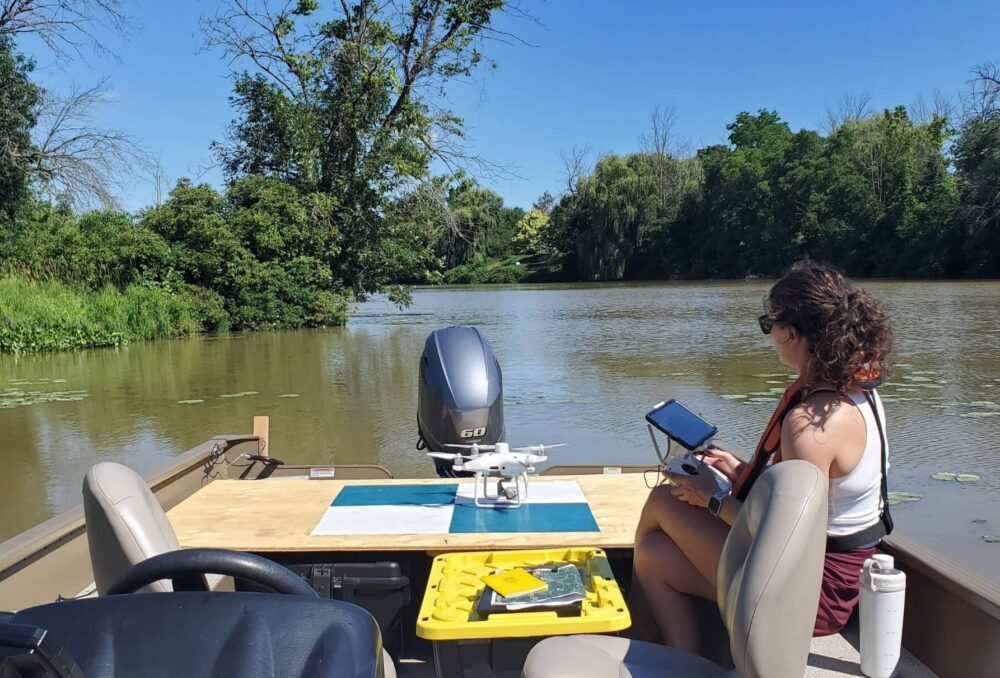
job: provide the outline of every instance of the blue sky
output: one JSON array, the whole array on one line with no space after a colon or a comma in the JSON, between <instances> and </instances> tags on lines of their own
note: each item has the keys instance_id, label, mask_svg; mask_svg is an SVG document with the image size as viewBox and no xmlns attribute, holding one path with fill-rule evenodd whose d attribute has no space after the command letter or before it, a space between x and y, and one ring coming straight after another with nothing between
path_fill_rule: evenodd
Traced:
<instances>
[{"instance_id":1,"label":"blue sky","mask_svg":"<svg viewBox=\"0 0 1000 678\"><path fill-rule=\"evenodd\" d=\"M636 151L654 106L676 106L676 133L695 147L726 141L725 126L739 111L774 108L795 128L821 126L827 106L849 92L870 94L875 108L911 103L919 93L930 99L936 91L955 97L966 90L972 66L1000 58L1000 3L994 1L940 2L684 2L565 0L521 0L536 20L504 18L500 24L531 45L493 43L486 51L498 64L496 71L482 70L472 82L457 83L448 93L451 108L466 120L469 150L510 169L518 176L484 181L513 205L528 207L544 190L559 192L562 168L559 152L586 145L596 153ZM230 118L228 67L217 52L200 52L199 17L217 6L212 0L126 2L138 25L127 41L110 40L120 61L90 57L84 62L57 65L31 41L21 45L38 60L38 79L54 90L107 78L115 99L101 111L100 122L135 135L160 160L169 177L194 176L218 185L223 177L212 165L209 143L223 138ZM152 202L152 186L140 183L123 196L126 208L137 209Z\"/></svg>"}]
</instances>

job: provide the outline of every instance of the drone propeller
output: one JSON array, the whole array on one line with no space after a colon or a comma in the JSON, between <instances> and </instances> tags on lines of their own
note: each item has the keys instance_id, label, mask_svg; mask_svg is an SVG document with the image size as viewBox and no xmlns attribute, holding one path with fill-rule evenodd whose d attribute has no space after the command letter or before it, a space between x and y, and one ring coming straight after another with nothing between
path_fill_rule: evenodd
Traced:
<instances>
[{"instance_id":1,"label":"drone propeller","mask_svg":"<svg viewBox=\"0 0 1000 678\"><path fill-rule=\"evenodd\" d=\"M427 452L427 456L438 459L451 461L458 460L464 460L470 458L470 455L463 455L458 453L436 452Z\"/></svg>"},{"instance_id":2,"label":"drone propeller","mask_svg":"<svg viewBox=\"0 0 1000 678\"><path fill-rule=\"evenodd\" d=\"M559 444L544 445L542 444L531 446L512 448L511 452L524 452L544 454L547 450L560 447L566 446L566 443L557 443Z\"/></svg>"}]
</instances>

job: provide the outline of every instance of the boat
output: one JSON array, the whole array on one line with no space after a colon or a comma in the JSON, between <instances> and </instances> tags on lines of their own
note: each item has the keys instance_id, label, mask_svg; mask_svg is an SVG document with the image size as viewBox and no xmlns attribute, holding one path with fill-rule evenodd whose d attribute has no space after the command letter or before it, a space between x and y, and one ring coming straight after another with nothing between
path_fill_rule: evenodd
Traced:
<instances>
[{"instance_id":1,"label":"boat","mask_svg":"<svg viewBox=\"0 0 1000 678\"><path fill-rule=\"evenodd\" d=\"M896 566L907 574L901 675L1000 676L1000 587L907 535L895 533L885 539L879 550L894 557ZM253 434L218 434L173 459L168 466L144 479L147 486L175 526L196 518L213 537L199 544L190 529L182 533L181 546L227 546L212 540L226 531L226 512L260 516L248 506L219 506L213 483L249 497L307 481L314 487L328 479L374 483L392 480L391 470L379 465L283 465L270 454L267 417L255 418ZM56 602L96 597L95 577L90 555L84 509L81 504L0 545L0 610L14 612ZM362 547L341 553L323 553L320 560L357 564L369 560L396 563L410 585L406 595L398 599L402 624L395 648L396 669L401 676L434 676L435 645L417 637L414 627L436 554L420 548L419 540L397 550L366 553ZM655 466L550 465L542 474L543 481L572 477L588 487L599 485L614 495L634 494L639 476ZM844 634L814 640L806 676L858 675L858 629L850 627ZM618 583L627 588L630 579L632 552L629 544L617 542L604 547ZM305 547L299 550L263 549L266 556L301 573L318 559ZM423 445L441 436L425 415L419 418ZM559 537L544 546L578 547L582 544ZM214 508L202 510L198 499L215 496ZM472 425L465 419L458 418L461 438ZM491 548L524 547L524 543L492 543ZM518 675L517 666L514 672L476 675ZM531 647L520 646L521 657Z\"/></svg>"}]
</instances>

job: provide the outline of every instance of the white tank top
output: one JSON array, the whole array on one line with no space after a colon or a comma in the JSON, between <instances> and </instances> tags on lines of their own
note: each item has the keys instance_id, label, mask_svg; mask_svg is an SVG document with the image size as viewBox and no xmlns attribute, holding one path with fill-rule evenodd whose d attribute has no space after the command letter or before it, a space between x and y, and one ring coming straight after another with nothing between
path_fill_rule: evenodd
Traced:
<instances>
[{"instance_id":1,"label":"white tank top","mask_svg":"<svg viewBox=\"0 0 1000 678\"><path fill-rule=\"evenodd\" d=\"M828 505L828 536L842 536L852 534L877 523L880 518L881 508L881 463L882 445L875 416L879 417L884 429L885 416L881 401L876 393L872 391L878 415L872 411L864 393L849 391L845 394L850 398L864 418L867 434L864 452L854 469L842 477L830 479ZM888 459L888 442L886 442L886 454Z\"/></svg>"}]
</instances>

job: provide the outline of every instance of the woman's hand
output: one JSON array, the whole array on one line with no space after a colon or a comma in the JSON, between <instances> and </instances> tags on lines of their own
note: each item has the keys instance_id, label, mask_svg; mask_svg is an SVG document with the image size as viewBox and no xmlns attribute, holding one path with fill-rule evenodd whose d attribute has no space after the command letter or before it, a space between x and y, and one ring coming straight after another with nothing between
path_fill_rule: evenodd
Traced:
<instances>
[{"instance_id":1,"label":"woman's hand","mask_svg":"<svg viewBox=\"0 0 1000 678\"><path fill-rule=\"evenodd\" d=\"M672 473L664 469L663 474L671 484L670 492L674 496L689 504L700 507L707 507L709 500L719 489L719 485L714 473L704 465L700 465L700 472L693 475Z\"/></svg>"},{"instance_id":2,"label":"woman's hand","mask_svg":"<svg viewBox=\"0 0 1000 678\"><path fill-rule=\"evenodd\" d=\"M711 466L720 472L732 482L735 482L740 470L744 464L731 453L713 445L709 445L705 450L702 456L702 461L707 465Z\"/></svg>"}]
</instances>

